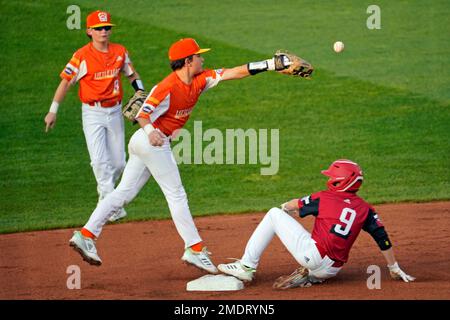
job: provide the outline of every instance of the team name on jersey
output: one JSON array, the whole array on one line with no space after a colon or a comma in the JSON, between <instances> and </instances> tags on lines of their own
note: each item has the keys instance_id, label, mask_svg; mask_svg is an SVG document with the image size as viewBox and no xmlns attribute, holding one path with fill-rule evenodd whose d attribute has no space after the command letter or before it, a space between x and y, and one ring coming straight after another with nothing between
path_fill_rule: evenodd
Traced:
<instances>
[{"instance_id":1,"label":"team name on jersey","mask_svg":"<svg viewBox=\"0 0 450 320\"><path fill-rule=\"evenodd\" d=\"M94 73L94 79L96 80L100 80L104 79L113 78L117 77L120 71L120 68L115 68L117 69L108 70Z\"/></svg>"},{"instance_id":2,"label":"team name on jersey","mask_svg":"<svg viewBox=\"0 0 450 320\"><path fill-rule=\"evenodd\" d=\"M191 108L178 110L177 111L175 115L175 118L181 118L189 116L192 112L193 108L192 106Z\"/></svg>"}]
</instances>

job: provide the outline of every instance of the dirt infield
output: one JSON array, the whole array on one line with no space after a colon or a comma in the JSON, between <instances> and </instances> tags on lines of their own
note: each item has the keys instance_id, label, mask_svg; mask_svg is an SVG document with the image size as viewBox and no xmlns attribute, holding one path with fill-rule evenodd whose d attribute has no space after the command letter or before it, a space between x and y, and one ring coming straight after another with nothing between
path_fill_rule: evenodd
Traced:
<instances>
[{"instance_id":1,"label":"dirt infield","mask_svg":"<svg viewBox=\"0 0 450 320\"><path fill-rule=\"evenodd\" d=\"M276 277L292 272L297 265L278 239L274 239L262 257L256 281L239 292L186 292L186 283L203 275L201 271L183 264L180 259L183 252L183 244L171 221L134 222L106 226L97 246L104 265L97 267L88 265L68 245L73 229L0 235L0 299L129 299L200 300L214 299L227 300L250 300L361 299L450 299L450 201L418 204L392 204L376 206L394 244L398 261L407 272L417 277L415 283L406 283L390 280L383 258L370 236L362 231L351 252L349 261L337 277L323 284L307 288L301 288L275 292L270 286ZM263 213L239 215L230 215L196 218L196 222L202 236L211 251L215 263L228 262L227 258L241 256L247 240L262 217ZM382 270L381 290L369 290L366 285L368 265L379 265ZM66 272L69 265L78 265L81 269L81 290L68 290L66 284L69 276ZM311 230L313 217L300 220L307 229Z\"/></svg>"}]
</instances>

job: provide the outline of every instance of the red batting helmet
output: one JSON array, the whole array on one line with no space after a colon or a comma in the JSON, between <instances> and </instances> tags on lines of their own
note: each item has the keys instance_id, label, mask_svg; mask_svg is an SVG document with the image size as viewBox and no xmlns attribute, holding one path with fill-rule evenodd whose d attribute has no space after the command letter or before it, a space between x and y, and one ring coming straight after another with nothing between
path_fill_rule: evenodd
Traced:
<instances>
[{"instance_id":1,"label":"red batting helmet","mask_svg":"<svg viewBox=\"0 0 450 320\"><path fill-rule=\"evenodd\" d=\"M327 170L322 171L320 172L330 178L327 182L327 186L329 190L339 192L357 192L362 183L363 179L363 173L361 167L356 163L352 161L345 159L340 159L333 162Z\"/></svg>"}]
</instances>

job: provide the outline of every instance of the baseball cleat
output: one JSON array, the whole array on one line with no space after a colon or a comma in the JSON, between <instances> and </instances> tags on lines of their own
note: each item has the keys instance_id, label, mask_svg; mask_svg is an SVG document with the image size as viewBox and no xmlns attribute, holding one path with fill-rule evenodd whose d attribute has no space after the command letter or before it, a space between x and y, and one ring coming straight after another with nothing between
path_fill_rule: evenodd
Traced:
<instances>
[{"instance_id":1,"label":"baseball cleat","mask_svg":"<svg viewBox=\"0 0 450 320\"><path fill-rule=\"evenodd\" d=\"M275 289L281 289L281 290L298 287L308 287L312 285L312 284L309 280L308 276L309 272L307 268L301 266L301 267L297 268L293 273L287 276L282 276L280 277L274 282L273 287Z\"/></svg>"},{"instance_id":2,"label":"baseball cleat","mask_svg":"<svg viewBox=\"0 0 450 320\"><path fill-rule=\"evenodd\" d=\"M256 271L256 269L249 267L246 266L241 263L240 260L234 261L236 262L225 264L219 264L218 267L219 270L224 273L235 277L239 279L244 281L249 282L253 280L253 277Z\"/></svg>"},{"instance_id":3,"label":"baseball cleat","mask_svg":"<svg viewBox=\"0 0 450 320\"><path fill-rule=\"evenodd\" d=\"M211 273L215 274L219 272L212 262L209 256L212 253L208 252L207 247L203 247L202 251L198 252L195 251L190 248L186 248L186 249L181 259L187 263L195 266L210 273Z\"/></svg>"},{"instance_id":4,"label":"baseball cleat","mask_svg":"<svg viewBox=\"0 0 450 320\"><path fill-rule=\"evenodd\" d=\"M114 222L125 217L126 217L127 214L124 208L122 208L117 211L111 216L110 216L108 220L111 222Z\"/></svg>"},{"instance_id":5,"label":"baseball cleat","mask_svg":"<svg viewBox=\"0 0 450 320\"><path fill-rule=\"evenodd\" d=\"M74 231L73 237L69 241L70 246L75 250L82 256L83 260L87 262L92 265L100 266L102 263L102 261L98 255L96 249L94 240L90 238L83 236L80 231Z\"/></svg>"}]
</instances>

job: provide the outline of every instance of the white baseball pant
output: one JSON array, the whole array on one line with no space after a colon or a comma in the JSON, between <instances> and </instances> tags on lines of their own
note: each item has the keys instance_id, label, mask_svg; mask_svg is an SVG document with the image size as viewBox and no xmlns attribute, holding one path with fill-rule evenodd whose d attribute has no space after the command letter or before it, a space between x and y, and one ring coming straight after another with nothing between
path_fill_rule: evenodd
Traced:
<instances>
[{"instance_id":1,"label":"white baseball pant","mask_svg":"<svg viewBox=\"0 0 450 320\"><path fill-rule=\"evenodd\" d=\"M120 102L117 106L106 108L97 105L93 106L82 103L82 117L83 129L94 175L97 182L97 190L100 200L113 191L115 187L115 183L123 172L126 162L124 128L124 124Z\"/></svg>"},{"instance_id":2,"label":"white baseball pant","mask_svg":"<svg viewBox=\"0 0 450 320\"><path fill-rule=\"evenodd\" d=\"M272 208L264 217L251 236L246 246L241 262L245 265L256 269L259 263L260 257L272 239L275 234L279 237L281 241L299 264L309 269L309 277L322 280L336 276L341 268L332 267L334 261L327 256L322 258L315 244L316 242L311 238L311 234L299 223L291 216L278 208Z\"/></svg>"},{"instance_id":3,"label":"white baseball pant","mask_svg":"<svg viewBox=\"0 0 450 320\"><path fill-rule=\"evenodd\" d=\"M157 147L151 145L143 129L138 129L131 138L128 146L129 158L120 182L116 189L98 204L87 223L84 227L98 237L108 219L117 209L122 207L133 200L152 175L164 194L168 204L173 221L177 230L184 242L186 248L202 241L193 220L188 204L187 196L183 186L176 161L171 150L169 138L165 139L163 146Z\"/></svg>"}]
</instances>

